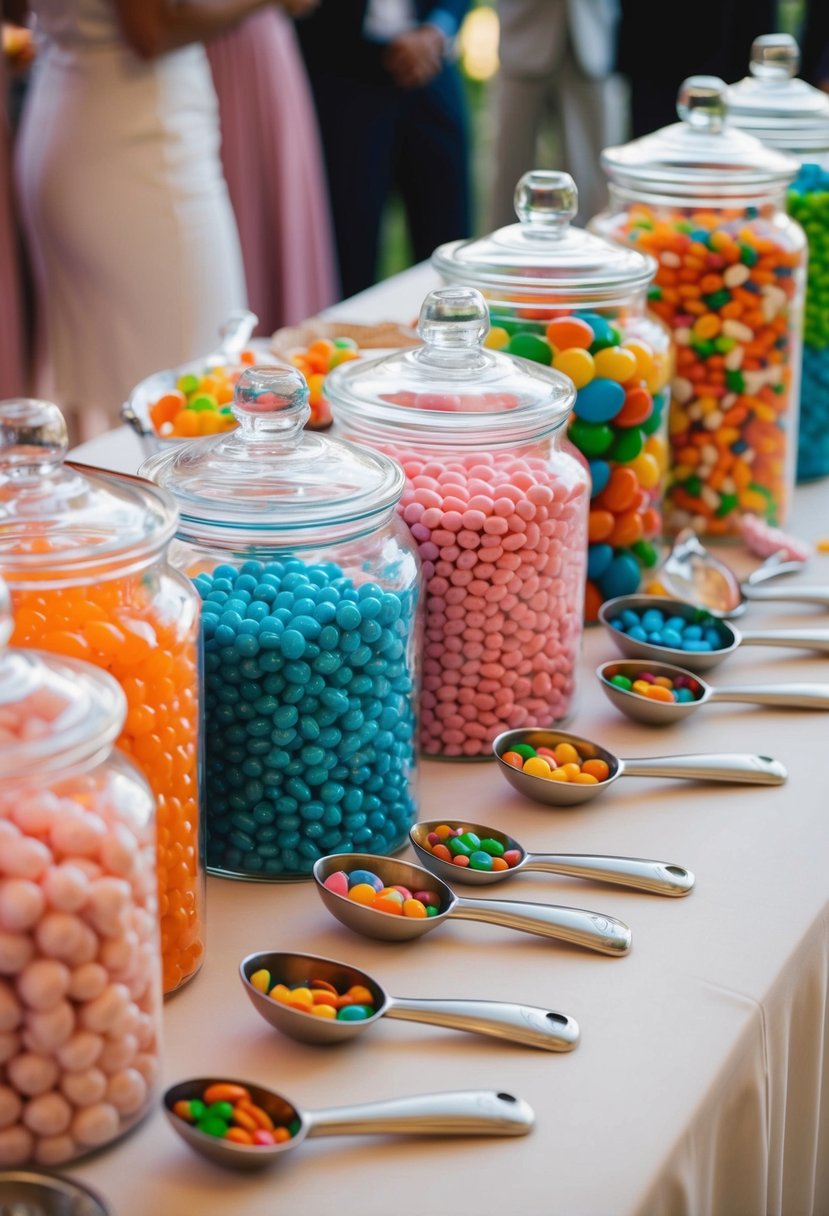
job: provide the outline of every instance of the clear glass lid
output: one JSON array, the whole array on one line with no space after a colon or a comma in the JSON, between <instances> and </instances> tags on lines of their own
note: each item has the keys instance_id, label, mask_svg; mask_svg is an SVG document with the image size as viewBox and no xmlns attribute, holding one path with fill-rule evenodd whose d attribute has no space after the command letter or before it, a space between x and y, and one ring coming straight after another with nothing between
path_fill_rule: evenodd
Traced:
<instances>
[{"instance_id":1,"label":"clear glass lid","mask_svg":"<svg viewBox=\"0 0 829 1216\"><path fill-rule=\"evenodd\" d=\"M108 674L89 664L28 649L8 649L7 644L13 630L9 593L4 583L0 580L0 779L17 778L76 764L109 750L120 732L126 715L126 698L118 683Z\"/></svg>"},{"instance_id":2,"label":"clear glass lid","mask_svg":"<svg viewBox=\"0 0 829 1216\"><path fill-rule=\"evenodd\" d=\"M336 422L339 416L388 436L403 432L409 437L433 446L466 439L478 445L538 438L556 429L566 420L576 397L571 380L550 368L483 347L489 328L489 314L482 294L471 287L444 287L428 294L421 308L418 329L424 345L371 360L364 359L340 365L327 376L326 393Z\"/></svg>"},{"instance_id":3,"label":"clear glass lid","mask_svg":"<svg viewBox=\"0 0 829 1216\"><path fill-rule=\"evenodd\" d=\"M296 369L281 367L251 367L237 381L232 409L240 426L230 433L203 438L151 457L139 471L171 493L179 509L182 533L207 531L227 536L248 533L261 537L263 533L315 529L355 523L392 508L401 496L405 482L401 467L389 457L341 440L302 429L310 414L307 383Z\"/></svg>"},{"instance_id":4,"label":"clear glass lid","mask_svg":"<svg viewBox=\"0 0 829 1216\"><path fill-rule=\"evenodd\" d=\"M648 256L603 239L571 224L578 210L578 193L574 178L563 172L536 170L523 175L515 189L515 208L519 223L504 227L482 238L450 242L439 247L432 256L433 265L447 280L481 288L546 293L568 297L598 298L646 288L656 274L656 263Z\"/></svg>"},{"instance_id":5,"label":"clear glass lid","mask_svg":"<svg viewBox=\"0 0 829 1216\"><path fill-rule=\"evenodd\" d=\"M58 407L44 400L20 398L0 401L0 565L13 581L19 573L47 579L57 567L77 569L128 562L131 557L155 552L166 544L175 531L176 513L170 500L153 486L139 480L64 462L69 448L65 421Z\"/></svg>"},{"instance_id":6,"label":"clear glass lid","mask_svg":"<svg viewBox=\"0 0 829 1216\"><path fill-rule=\"evenodd\" d=\"M829 95L796 77L800 64L799 48L794 38L784 32L760 36L753 42L748 76L728 89L727 99L730 122L774 147L801 151L829 149Z\"/></svg>"},{"instance_id":7,"label":"clear glass lid","mask_svg":"<svg viewBox=\"0 0 829 1216\"><path fill-rule=\"evenodd\" d=\"M613 183L634 188L640 193L679 196L698 194L710 190L712 194L739 197L758 195L775 187L781 188L796 177L799 167L797 161L763 145L758 139L727 122L727 84L717 77L693 76L684 81L678 93L677 111L681 121L624 145L604 149L600 162Z\"/></svg>"}]
</instances>

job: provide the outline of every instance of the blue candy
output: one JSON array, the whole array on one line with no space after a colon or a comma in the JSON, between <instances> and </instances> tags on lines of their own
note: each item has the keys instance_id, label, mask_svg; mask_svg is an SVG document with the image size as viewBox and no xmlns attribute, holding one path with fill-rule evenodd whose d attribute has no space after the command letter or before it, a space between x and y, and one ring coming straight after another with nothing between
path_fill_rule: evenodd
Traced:
<instances>
[{"instance_id":1,"label":"blue candy","mask_svg":"<svg viewBox=\"0 0 829 1216\"><path fill-rule=\"evenodd\" d=\"M365 884L373 886L376 891L380 891L384 885L383 881L371 871L357 869L349 872L348 877L349 887L361 884Z\"/></svg>"},{"instance_id":2,"label":"blue candy","mask_svg":"<svg viewBox=\"0 0 829 1216\"><path fill-rule=\"evenodd\" d=\"M618 552L608 564L603 573L597 576L589 575L597 578L599 589L604 599L610 599L635 592L639 585L641 574L639 564L633 556L625 552ZM594 546L608 549L612 554L614 550L609 546Z\"/></svg>"},{"instance_id":3,"label":"blue candy","mask_svg":"<svg viewBox=\"0 0 829 1216\"><path fill-rule=\"evenodd\" d=\"M590 579L597 580L605 573L613 557L613 549L609 544L598 543L589 545L588 554L587 574ZM604 598L613 598L609 595Z\"/></svg>"},{"instance_id":4,"label":"blue candy","mask_svg":"<svg viewBox=\"0 0 829 1216\"><path fill-rule=\"evenodd\" d=\"M610 464L606 461L599 459L589 460L589 466L591 481L591 497L594 498L600 494L606 487L610 478L611 470Z\"/></svg>"},{"instance_id":5,"label":"blue candy","mask_svg":"<svg viewBox=\"0 0 829 1216\"><path fill-rule=\"evenodd\" d=\"M625 400L625 390L618 382L602 377L596 377L578 391L574 408L575 415L589 423L604 423L613 419L621 410Z\"/></svg>"}]
</instances>

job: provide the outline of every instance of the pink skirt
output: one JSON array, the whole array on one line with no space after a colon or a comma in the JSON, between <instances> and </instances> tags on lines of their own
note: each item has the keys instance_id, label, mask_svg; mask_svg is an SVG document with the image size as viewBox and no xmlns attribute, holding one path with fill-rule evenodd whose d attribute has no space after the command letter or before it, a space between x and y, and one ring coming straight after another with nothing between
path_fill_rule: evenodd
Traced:
<instances>
[{"instance_id":1,"label":"pink skirt","mask_svg":"<svg viewBox=\"0 0 829 1216\"><path fill-rule=\"evenodd\" d=\"M293 27L288 18L275 8L266 8L208 44L207 50L220 109L223 167L239 229L250 308L259 316L258 333L268 335L281 326L303 321L338 298L335 254L323 161L313 102Z\"/></svg>"}]
</instances>

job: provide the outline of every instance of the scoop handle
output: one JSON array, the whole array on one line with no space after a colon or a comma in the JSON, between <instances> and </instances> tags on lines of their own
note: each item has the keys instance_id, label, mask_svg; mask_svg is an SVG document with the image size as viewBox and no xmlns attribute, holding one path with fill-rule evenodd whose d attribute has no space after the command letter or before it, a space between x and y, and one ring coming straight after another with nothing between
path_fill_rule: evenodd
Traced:
<instances>
[{"instance_id":1,"label":"scoop handle","mask_svg":"<svg viewBox=\"0 0 829 1216\"><path fill-rule=\"evenodd\" d=\"M552 1051L568 1051L573 1049L579 1041L580 1033L577 1022L569 1016L537 1007L505 1002L481 1000L417 999L394 997L384 1016L487 1035L524 1045Z\"/></svg>"},{"instance_id":2,"label":"scoop handle","mask_svg":"<svg viewBox=\"0 0 829 1216\"><path fill-rule=\"evenodd\" d=\"M805 603L822 606L829 606L829 586L814 585L790 589L781 589L773 587L760 586L744 583L741 589L745 598L752 601Z\"/></svg>"},{"instance_id":3,"label":"scoop handle","mask_svg":"<svg viewBox=\"0 0 829 1216\"><path fill-rule=\"evenodd\" d=\"M537 935L559 939L608 955L619 956L629 952L632 937L630 928L620 920L598 913L564 906L502 900L468 899L457 896L449 914L466 919L494 924Z\"/></svg>"},{"instance_id":4,"label":"scoop handle","mask_svg":"<svg viewBox=\"0 0 829 1216\"><path fill-rule=\"evenodd\" d=\"M308 1136L379 1134L392 1135L475 1135L518 1136L527 1134L534 1124L534 1113L526 1102L509 1094L485 1090L472 1090L420 1095L362 1104L303 1112Z\"/></svg>"},{"instance_id":5,"label":"scoop handle","mask_svg":"<svg viewBox=\"0 0 829 1216\"><path fill-rule=\"evenodd\" d=\"M554 854L529 854L522 869L566 875L625 886L652 893L669 896L684 896L692 890L695 880L693 873L683 867L670 863L648 859L618 856Z\"/></svg>"},{"instance_id":6,"label":"scoop handle","mask_svg":"<svg viewBox=\"0 0 829 1216\"><path fill-rule=\"evenodd\" d=\"M796 708L820 710L829 709L829 684L805 683L791 683L769 686L738 686L714 689L707 700L721 702L738 702L787 708Z\"/></svg>"},{"instance_id":7,"label":"scoop handle","mask_svg":"<svg viewBox=\"0 0 829 1216\"><path fill-rule=\"evenodd\" d=\"M624 776L651 777L666 777L693 780L769 785L780 785L787 779L788 772L780 762L769 757L743 753L702 754L626 759L620 763L620 769Z\"/></svg>"},{"instance_id":8,"label":"scoop handle","mask_svg":"<svg viewBox=\"0 0 829 1216\"><path fill-rule=\"evenodd\" d=\"M757 645L800 648L829 653L829 630L821 629L781 629L764 631L741 631L741 642L750 645Z\"/></svg>"}]
</instances>

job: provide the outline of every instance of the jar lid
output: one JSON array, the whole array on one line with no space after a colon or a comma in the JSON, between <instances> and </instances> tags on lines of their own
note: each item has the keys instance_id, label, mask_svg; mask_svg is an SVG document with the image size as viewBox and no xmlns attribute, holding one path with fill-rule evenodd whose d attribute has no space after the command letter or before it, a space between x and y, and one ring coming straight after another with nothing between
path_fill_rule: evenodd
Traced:
<instances>
[{"instance_id":1,"label":"jar lid","mask_svg":"<svg viewBox=\"0 0 829 1216\"><path fill-rule=\"evenodd\" d=\"M732 124L754 135L763 142L781 150L801 151L829 149L829 95L796 77L800 64L800 53L796 40L788 34L778 33L758 37L752 44L749 76L729 87L727 97L729 120Z\"/></svg>"},{"instance_id":2,"label":"jar lid","mask_svg":"<svg viewBox=\"0 0 829 1216\"><path fill-rule=\"evenodd\" d=\"M402 494L405 482L403 471L391 458L348 442L302 429L310 414L307 383L295 368L261 366L245 369L237 383L231 408L240 426L231 432L201 439L158 454L145 461L139 472L171 493L179 510L182 534L208 530L214 542L244 543L244 533L261 538L277 530L291 533L315 531L324 541L326 529L353 525L394 507Z\"/></svg>"},{"instance_id":3,"label":"jar lid","mask_svg":"<svg viewBox=\"0 0 829 1216\"><path fill-rule=\"evenodd\" d=\"M433 290L423 301L417 329L424 345L371 360L354 361L335 368L326 379L326 391L335 419L344 416L386 437L405 431L407 437L434 448L457 442L484 445L532 440L550 433L567 419L575 398L575 389L569 378L547 367L482 346L490 325L484 296L473 288L456 286Z\"/></svg>"},{"instance_id":4,"label":"jar lid","mask_svg":"<svg viewBox=\"0 0 829 1216\"><path fill-rule=\"evenodd\" d=\"M0 401L0 566L12 584L22 577L59 582L67 571L74 577L106 567L119 569L162 548L174 534L176 517L172 502L153 486L134 478L67 463L68 437L64 418L56 405L38 399L22 398Z\"/></svg>"},{"instance_id":5,"label":"jar lid","mask_svg":"<svg viewBox=\"0 0 829 1216\"><path fill-rule=\"evenodd\" d=\"M655 275L658 266L651 257L570 225L578 210L578 192L573 178L564 172L535 170L521 177L515 189L514 201L519 223L502 228L482 238L456 241L442 245L432 254L432 263L446 280L487 290L495 288L552 295L564 299L585 297L596 298L646 288Z\"/></svg>"},{"instance_id":6,"label":"jar lid","mask_svg":"<svg viewBox=\"0 0 829 1216\"><path fill-rule=\"evenodd\" d=\"M606 148L601 155L602 166L613 182L645 194L685 197L711 191L715 196L746 197L760 195L771 187L784 185L794 179L799 169L797 161L763 145L759 140L726 122L728 85L717 77L693 76L683 82L678 93L677 111L681 121L621 146Z\"/></svg>"},{"instance_id":7,"label":"jar lid","mask_svg":"<svg viewBox=\"0 0 829 1216\"><path fill-rule=\"evenodd\" d=\"M89 664L34 650L6 648L13 626L9 594L5 584L0 580L0 780L68 767L108 751L121 731L127 712L126 698L118 682L107 673Z\"/></svg>"}]
</instances>

